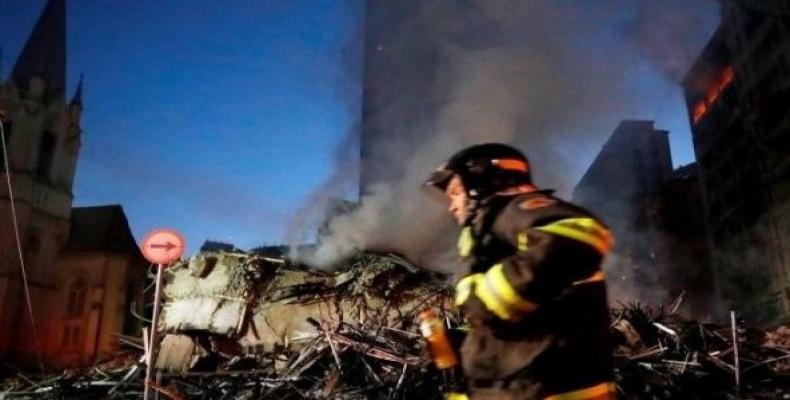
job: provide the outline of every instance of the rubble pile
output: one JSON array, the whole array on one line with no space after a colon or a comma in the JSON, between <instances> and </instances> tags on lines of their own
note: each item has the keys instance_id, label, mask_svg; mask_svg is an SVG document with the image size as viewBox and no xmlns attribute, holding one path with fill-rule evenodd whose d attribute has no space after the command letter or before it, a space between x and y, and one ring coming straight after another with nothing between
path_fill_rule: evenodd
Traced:
<instances>
[{"instance_id":1,"label":"rubble pile","mask_svg":"<svg viewBox=\"0 0 790 400\"><path fill-rule=\"evenodd\" d=\"M360 254L335 272L309 270L283 259L244 253L201 253L166 270L163 311L158 328L163 336L158 348L156 389L161 399L247 399L268 398L291 399L442 399L443 376L431 366L417 328L417 315L429 307L455 325L463 321L453 312L443 277L423 272L397 256ZM790 399L790 327L765 333L737 325L733 342L733 328L683 319L675 313L678 303L667 311L630 305L611 311L618 393L622 399ZM142 338L117 336L124 352L108 361L89 368L36 376L1 365L0 399L47 398L60 399L141 398L144 371Z\"/></svg>"},{"instance_id":2,"label":"rubble pile","mask_svg":"<svg viewBox=\"0 0 790 400\"><path fill-rule=\"evenodd\" d=\"M771 332L763 332L753 329L744 328L742 322L731 326L722 326L683 319L673 312L662 309L655 310L634 305L612 311L612 331L615 347L616 380L620 397L627 399L790 399L790 328L783 327Z\"/></svg>"},{"instance_id":3,"label":"rubble pile","mask_svg":"<svg viewBox=\"0 0 790 400\"><path fill-rule=\"evenodd\" d=\"M418 332L417 315L427 308L456 321L460 317L448 314L450 297L442 277L423 272L397 256L360 254L336 272L308 270L285 260L242 253L203 253L166 270L163 308L159 328L164 334L159 346L157 390L161 398L184 399L306 398L369 399L373 398L408 399L419 397L428 400L442 398L442 377L431 365ZM91 368L35 379L21 372L11 372L12 377L0 384L0 398L135 398L141 395L144 366L141 359L129 362L124 368ZM142 339L119 337L120 343L143 350Z\"/></svg>"}]
</instances>

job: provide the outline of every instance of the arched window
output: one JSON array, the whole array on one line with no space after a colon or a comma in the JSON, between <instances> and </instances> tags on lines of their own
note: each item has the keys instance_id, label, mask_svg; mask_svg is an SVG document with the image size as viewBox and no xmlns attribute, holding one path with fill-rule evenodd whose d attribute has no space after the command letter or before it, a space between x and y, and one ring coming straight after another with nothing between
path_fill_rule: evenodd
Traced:
<instances>
[{"instance_id":1,"label":"arched window","mask_svg":"<svg viewBox=\"0 0 790 400\"><path fill-rule=\"evenodd\" d=\"M56 145L56 136L50 131L45 131L42 137L41 144L40 144L38 161L36 169L36 175L40 178L49 178L53 163Z\"/></svg>"},{"instance_id":2,"label":"arched window","mask_svg":"<svg viewBox=\"0 0 790 400\"><path fill-rule=\"evenodd\" d=\"M73 318L81 316L83 313L85 305L87 286L84 280L80 279L74 281L69 288L66 312L67 318Z\"/></svg>"}]
</instances>

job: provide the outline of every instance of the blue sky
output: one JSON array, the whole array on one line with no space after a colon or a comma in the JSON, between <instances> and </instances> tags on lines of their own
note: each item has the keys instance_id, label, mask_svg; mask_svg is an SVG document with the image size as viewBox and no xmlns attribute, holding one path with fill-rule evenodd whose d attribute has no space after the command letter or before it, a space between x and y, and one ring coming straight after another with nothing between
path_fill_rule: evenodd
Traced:
<instances>
[{"instance_id":1,"label":"blue sky","mask_svg":"<svg viewBox=\"0 0 790 400\"><path fill-rule=\"evenodd\" d=\"M331 153L351 118L340 93L343 77L343 48L350 32L355 28L357 11L340 1L235 1L222 7L215 1L68 1L68 92L73 92L80 73L84 72L83 142L74 189L75 205L122 203L137 239L155 227L170 227L183 231L192 252L207 238L232 242L243 248L281 241L288 219L303 197L329 174ZM10 70L45 2L44 1L0 1L0 42L4 47L4 75Z\"/></svg>"},{"instance_id":2,"label":"blue sky","mask_svg":"<svg viewBox=\"0 0 790 400\"><path fill-rule=\"evenodd\" d=\"M73 91L80 73L84 73L83 145L74 188L75 206L122 203L137 239L152 228L171 227L184 233L192 253L206 238L231 242L242 248L281 242L291 216L310 192L329 175L335 148L358 114L350 110L344 90L348 77L346 52L351 35L359 25L360 2L327 0L235 0L231 2L181 0L91 1L68 1L68 58L69 94ZM631 117L656 119L658 128L669 129L675 165L693 161L687 117L679 87L647 64L627 77L645 89L646 97L635 101L634 115L612 115L612 130L619 119ZM0 1L0 44L3 48L3 77L8 73L44 4L45 0Z\"/></svg>"}]
</instances>

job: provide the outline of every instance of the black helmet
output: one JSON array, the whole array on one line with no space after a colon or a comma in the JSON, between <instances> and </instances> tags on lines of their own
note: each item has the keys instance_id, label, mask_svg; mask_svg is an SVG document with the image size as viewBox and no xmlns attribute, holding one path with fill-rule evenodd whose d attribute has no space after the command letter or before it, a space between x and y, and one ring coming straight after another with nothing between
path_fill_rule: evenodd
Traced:
<instances>
[{"instance_id":1,"label":"black helmet","mask_svg":"<svg viewBox=\"0 0 790 400\"><path fill-rule=\"evenodd\" d=\"M453 175L459 175L470 197L477 199L485 198L505 189L525 184L532 184L529 163L525 155L518 150L510 146L497 143L489 143L472 146L464 149L453 155L450 159L431 174L423 184L445 190Z\"/></svg>"}]
</instances>

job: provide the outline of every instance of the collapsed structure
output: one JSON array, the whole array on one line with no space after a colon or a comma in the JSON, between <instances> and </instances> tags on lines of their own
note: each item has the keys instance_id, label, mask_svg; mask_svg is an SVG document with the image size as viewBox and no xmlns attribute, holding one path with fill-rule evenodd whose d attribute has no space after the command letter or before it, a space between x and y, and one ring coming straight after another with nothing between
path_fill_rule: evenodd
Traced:
<instances>
[{"instance_id":1,"label":"collapsed structure","mask_svg":"<svg viewBox=\"0 0 790 400\"><path fill-rule=\"evenodd\" d=\"M158 366L169 371L183 372L198 366L211 349L224 348L223 353L239 357L300 351L310 346L316 337L325 334L342 343L351 341L338 332L382 330L383 337L403 335L414 336L416 315L429 307L444 315L450 308L449 298L438 277L420 272L406 261L395 256L380 256L362 255L334 273L307 270L283 260L239 253L209 253L199 254L169 270L164 296L167 300L164 305L160 328L167 333L162 342ZM400 357L384 349L376 350L373 357L409 365L416 365L414 357Z\"/></svg>"},{"instance_id":2,"label":"collapsed structure","mask_svg":"<svg viewBox=\"0 0 790 400\"><path fill-rule=\"evenodd\" d=\"M308 270L285 259L238 252L202 252L167 269L162 318L158 328L164 334L158 348L156 389L162 398L179 399L297 398L324 399L416 398L441 399L444 383L441 372L433 368L415 324L418 313L430 308L453 326L464 324L459 314L453 313L443 276L426 273L396 255L359 254L332 272ZM695 399L730 398L738 392L746 399L775 399L790 394L790 328L765 333L740 326L718 326L681 319L677 313L682 297L665 310L652 311L629 305L612 313L618 393L624 399ZM129 349L93 367L37 377L21 371L2 370L9 377L0 384L0 398L127 398L142 394L143 339L120 335L117 340Z\"/></svg>"}]
</instances>

